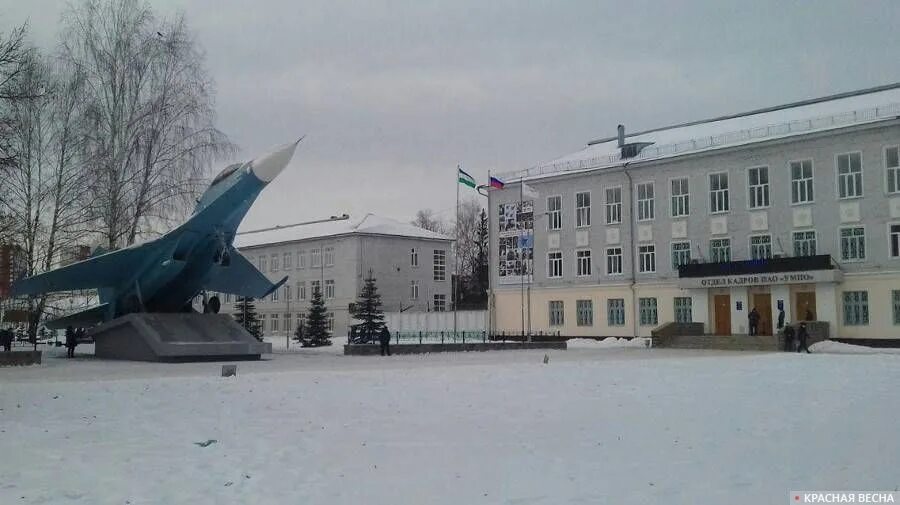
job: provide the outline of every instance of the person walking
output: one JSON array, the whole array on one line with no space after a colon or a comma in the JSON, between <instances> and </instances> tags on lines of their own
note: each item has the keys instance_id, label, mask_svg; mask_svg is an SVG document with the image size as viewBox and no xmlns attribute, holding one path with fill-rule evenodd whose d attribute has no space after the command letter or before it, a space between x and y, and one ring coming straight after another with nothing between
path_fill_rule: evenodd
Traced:
<instances>
[{"instance_id":1,"label":"person walking","mask_svg":"<svg viewBox=\"0 0 900 505\"><path fill-rule=\"evenodd\" d=\"M382 328L379 334L379 340L380 346L381 356L390 356L390 341L391 335L385 324Z\"/></svg>"},{"instance_id":2,"label":"person walking","mask_svg":"<svg viewBox=\"0 0 900 505\"><path fill-rule=\"evenodd\" d=\"M779 308L777 327L779 329L783 328L785 323L785 312L783 308Z\"/></svg>"},{"instance_id":3,"label":"person walking","mask_svg":"<svg viewBox=\"0 0 900 505\"><path fill-rule=\"evenodd\" d=\"M74 328L71 326L67 326L65 333L65 345L67 349L67 358L74 358L74 350L77 344L77 337Z\"/></svg>"},{"instance_id":4,"label":"person walking","mask_svg":"<svg viewBox=\"0 0 900 505\"><path fill-rule=\"evenodd\" d=\"M795 332L793 327L789 324L784 327L783 331L784 341L784 350L789 352L794 350L794 344Z\"/></svg>"},{"instance_id":5,"label":"person walking","mask_svg":"<svg viewBox=\"0 0 900 505\"><path fill-rule=\"evenodd\" d=\"M797 349L798 354L802 350L806 350L806 353L810 353L807 345L808 339L808 334L806 322L801 322L798 330L797 335L799 342Z\"/></svg>"},{"instance_id":6,"label":"person walking","mask_svg":"<svg viewBox=\"0 0 900 505\"><path fill-rule=\"evenodd\" d=\"M9 329L0 329L0 343L3 347L5 352L10 352L11 350L13 335L12 331Z\"/></svg>"},{"instance_id":7,"label":"person walking","mask_svg":"<svg viewBox=\"0 0 900 505\"><path fill-rule=\"evenodd\" d=\"M758 328L760 316L755 306L748 315L750 334L752 336L756 336L758 333Z\"/></svg>"}]
</instances>

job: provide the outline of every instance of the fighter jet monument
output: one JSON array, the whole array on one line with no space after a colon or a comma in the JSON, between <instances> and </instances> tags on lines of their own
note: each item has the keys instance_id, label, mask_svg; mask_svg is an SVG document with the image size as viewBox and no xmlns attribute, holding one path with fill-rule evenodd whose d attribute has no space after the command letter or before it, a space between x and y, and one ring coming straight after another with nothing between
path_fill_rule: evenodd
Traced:
<instances>
[{"instance_id":1,"label":"fighter jet monument","mask_svg":"<svg viewBox=\"0 0 900 505\"><path fill-rule=\"evenodd\" d=\"M242 297L263 298L281 286L288 278L272 283L233 247L233 243L238 226L262 190L278 176L290 162L301 139L251 161L229 165L218 174L198 201L191 217L181 225L157 239L92 257L83 261L17 281L12 288L12 296L38 295L52 292L97 289L100 304L47 323L49 328L88 327L96 342L96 354L101 357L127 359L176 361L200 359L259 358L260 354L271 350L271 345L260 343L226 315L217 315L221 302L216 296L206 300L206 314L198 314L192 308L192 301L199 295L208 291L233 294Z\"/></svg>"}]
</instances>

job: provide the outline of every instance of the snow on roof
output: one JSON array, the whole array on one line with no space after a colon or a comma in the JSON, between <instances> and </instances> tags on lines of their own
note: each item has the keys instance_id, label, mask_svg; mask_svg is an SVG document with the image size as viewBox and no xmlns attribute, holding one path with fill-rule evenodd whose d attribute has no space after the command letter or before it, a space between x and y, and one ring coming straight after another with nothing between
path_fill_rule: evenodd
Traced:
<instances>
[{"instance_id":1,"label":"snow on roof","mask_svg":"<svg viewBox=\"0 0 900 505\"><path fill-rule=\"evenodd\" d=\"M234 245L238 248L243 248L345 235L386 235L412 238L440 240L448 241L453 239L445 235L427 230L411 224L369 213L360 220L346 219L325 221L303 224L286 225L255 231L239 232L235 238Z\"/></svg>"},{"instance_id":2,"label":"snow on roof","mask_svg":"<svg viewBox=\"0 0 900 505\"><path fill-rule=\"evenodd\" d=\"M727 116L649 130L626 135L625 143L652 143L629 161L634 162L653 160L742 145L862 124L895 119L900 115L900 83L814 99ZM622 165L617 139L613 137L592 142L582 150L527 169L500 174L499 177L513 180L522 177L528 179L541 178L561 173L613 167Z\"/></svg>"}]
</instances>

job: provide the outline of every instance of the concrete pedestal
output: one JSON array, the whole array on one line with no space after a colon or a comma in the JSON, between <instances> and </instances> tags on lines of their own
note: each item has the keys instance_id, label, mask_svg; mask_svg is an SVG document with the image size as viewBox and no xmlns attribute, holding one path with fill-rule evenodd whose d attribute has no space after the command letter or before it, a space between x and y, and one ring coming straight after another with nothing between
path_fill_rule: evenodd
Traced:
<instances>
[{"instance_id":1,"label":"concrete pedestal","mask_svg":"<svg viewBox=\"0 0 900 505\"><path fill-rule=\"evenodd\" d=\"M95 355L100 358L142 361L161 361L174 362L197 361L252 360L260 359L262 353L271 353L271 344L258 341L227 315L187 313L136 313L127 315L93 328L88 334L95 340Z\"/></svg>"}]
</instances>

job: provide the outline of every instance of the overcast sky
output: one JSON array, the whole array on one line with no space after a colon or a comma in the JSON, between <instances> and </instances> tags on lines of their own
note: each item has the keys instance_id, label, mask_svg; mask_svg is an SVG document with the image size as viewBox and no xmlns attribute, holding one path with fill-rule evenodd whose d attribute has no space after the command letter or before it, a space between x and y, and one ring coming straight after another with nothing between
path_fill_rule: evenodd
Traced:
<instances>
[{"instance_id":1,"label":"overcast sky","mask_svg":"<svg viewBox=\"0 0 900 505\"><path fill-rule=\"evenodd\" d=\"M367 211L408 221L419 208L431 208L452 219L457 162L483 183L489 173L524 168L578 150L590 139L614 135L618 122L631 131L900 81L900 1L615 1L426 1L359 2L288 0L161 0L152 2L157 14L168 15L183 10L207 56L208 69L217 84L218 124L242 149L238 158L247 160L275 145L309 135L288 170L262 194L245 221L243 229L302 221L347 212L360 217ZM52 0L0 0L0 30L29 20L33 42L44 47L54 46L65 2Z\"/></svg>"}]
</instances>

